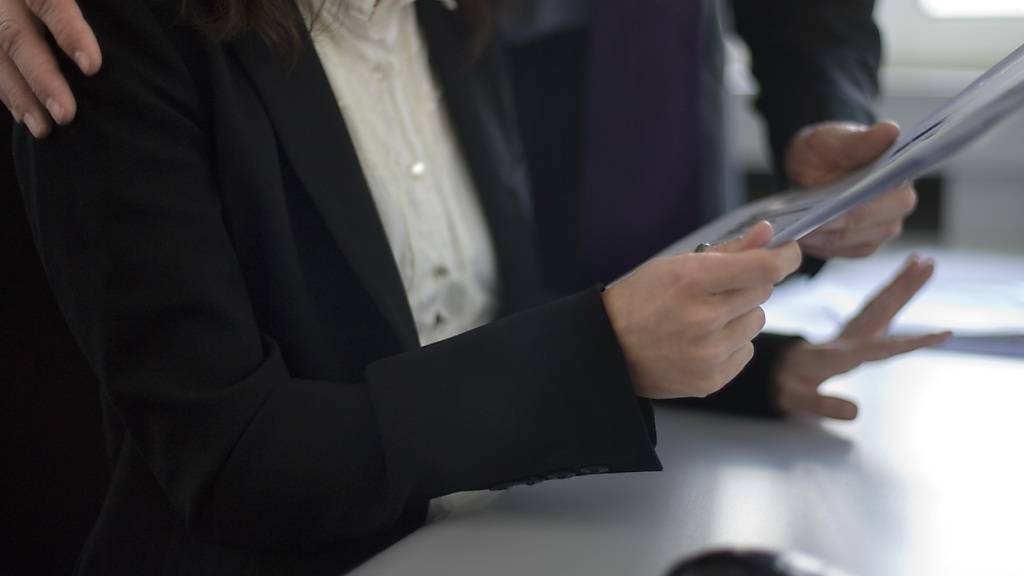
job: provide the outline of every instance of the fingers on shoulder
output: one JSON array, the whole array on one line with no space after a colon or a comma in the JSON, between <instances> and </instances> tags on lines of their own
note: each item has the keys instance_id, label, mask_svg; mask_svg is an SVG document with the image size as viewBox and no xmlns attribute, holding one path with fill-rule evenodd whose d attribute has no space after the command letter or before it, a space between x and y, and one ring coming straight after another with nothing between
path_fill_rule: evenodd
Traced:
<instances>
[{"instance_id":1,"label":"fingers on shoulder","mask_svg":"<svg viewBox=\"0 0 1024 576\"><path fill-rule=\"evenodd\" d=\"M75 103L66 82L60 72L54 55L43 37L43 33L29 9L52 18L51 14L59 14L58 6L51 0L34 0L27 5L20 0L6 3L0 7L0 48L3 52L0 74L4 101L17 121L24 121L35 136L43 136L49 129L49 121L51 117L60 124L71 120L75 114ZM81 20L77 6L72 2L73 9ZM53 32L53 26L46 22Z\"/></svg>"},{"instance_id":2,"label":"fingers on shoulder","mask_svg":"<svg viewBox=\"0 0 1024 576\"><path fill-rule=\"evenodd\" d=\"M17 122L21 122L25 114L30 111L35 102L35 98L14 64L6 55L0 54L0 98L10 111Z\"/></svg>"},{"instance_id":3,"label":"fingers on shoulder","mask_svg":"<svg viewBox=\"0 0 1024 576\"><path fill-rule=\"evenodd\" d=\"M40 34L33 24L31 15L23 4L16 2L7 2L0 6L0 48L9 55L13 56L23 51L27 42L31 36Z\"/></svg>"},{"instance_id":4,"label":"fingers on shoulder","mask_svg":"<svg viewBox=\"0 0 1024 576\"><path fill-rule=\"evenodd\" d=\"M83 73L92 74L98 70L102 59L97 40L90 27L86 21L76 0L26 0L29 7L46 26L64 52L73 59Z\"/></svg>"}]
</instances>

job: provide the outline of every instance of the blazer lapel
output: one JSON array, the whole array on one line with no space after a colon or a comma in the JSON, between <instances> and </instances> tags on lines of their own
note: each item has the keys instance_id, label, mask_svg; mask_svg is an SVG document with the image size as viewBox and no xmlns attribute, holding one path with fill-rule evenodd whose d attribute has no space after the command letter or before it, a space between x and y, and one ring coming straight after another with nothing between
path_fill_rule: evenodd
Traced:
<instances>
[{"instance_id":1,"label":"blazer lapel","mask_svg":"<svg viewBox=\"0 0 1024 576\"><path fill-rule=\"evenodd\" d=\"M232 42L229 46L248 75L264 105L277 134L281 148L323 217L324 221L349 262L406 349L419 347L418 336L400 275L353 145L328 82L308 36L294 56L283 57L276 55L251 32Z\"/></svg>"}]
</instances>

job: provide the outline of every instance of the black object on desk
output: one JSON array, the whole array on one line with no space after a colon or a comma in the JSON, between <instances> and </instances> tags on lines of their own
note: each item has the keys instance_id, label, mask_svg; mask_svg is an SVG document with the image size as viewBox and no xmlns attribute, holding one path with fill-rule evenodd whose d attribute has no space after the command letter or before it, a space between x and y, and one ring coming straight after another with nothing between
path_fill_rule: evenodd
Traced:
<instances>
[{"instance_id":1,"label":"black object on desk","mask_svg":"<svg viewBox=\"0 0 1024 576\"><path fill-rule=\"evenodd\" d=\"M760 550L720 550L706 553L683 562L672 569L667 576L844 576L841 572L827 567L821 562L801 554L776 552Z\"/></svg>"}]
</instances>

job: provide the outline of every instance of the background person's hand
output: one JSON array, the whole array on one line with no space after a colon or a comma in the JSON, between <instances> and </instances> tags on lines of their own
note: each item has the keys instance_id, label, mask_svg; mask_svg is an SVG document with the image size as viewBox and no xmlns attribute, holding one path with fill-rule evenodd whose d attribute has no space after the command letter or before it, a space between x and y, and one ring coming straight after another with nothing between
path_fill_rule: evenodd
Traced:
<instances>
[{"instance_id":1,"label":"background person's hand","mask_svg":"<svg viewBox=\"0 0 1024 576\"><path fill-rule=\"evenodd\" d=\"M875 160L895 142L901 132L895 124L888 122L879 123L871 127L855 124L829 122L808 127L795 136L786 153L786 172L791 182L798 187L820 186L837 180ZM805 254L824 259L835 257L862 257L872 254L887 241L901 235L904 219L916 208L917 196L912 183L908 183L852 210L800 240L801 247Z\"/></svg>"},{"instance_id":2,"label":"background person's hand","mask_svg":"<svg viewBox=\"0 0 1024 576\"><path fill-rule=\"evenodd\" d=\"M715 392L735 377L754 355L751 340L764 328L764 312L760 307L771 295L773 286L798 268L802 257L795 242L772 250L762 249L772 237L772 228L766 223L759 223L743 237L717 247L707 253L681 255L653 260L607 289L603 295L605 307L624 354L638 396L655 399L702 397Z\"/></svg>"},{"instance_id":3,"label":"background person's hand","mask_svg":"<svg viewBox=\"0 0 1024 576\"><path fill-rule=\"evenodd\" d=\"M902 271L845 326L838 337L831 342L816 345L801 341L784 352L774 375L778 406L785 412L792 414L807 413L819 416L847 420L855 419L858 411L856 404L845 399L821 394L818 388L829 378L850 371L867 362L882 360L925 347L937 345L952 336L949 332L904 337L886 336L892 319L918 292L933 274L934 264L930 261L921 261L913 255Z\"/></svg>"},{"instance_id":4,"label":"background person's hand","mask_svg":"<svg viewBox=\"0 0 1024 576\"><path fill-rule=\"evenodd\" d=\"M90 27L85 21L75 0L0 0L0 98L18 123L24 122L34 137L41 138L48 134L53 120L62 125L70 122L76 114L76 103L70 89L57 64L56 57L44 37L43 26L52 34L63 52L74 61L83 73L90 75L98 71L101 65L101 53L96 39Z\"/></svg>"}]
</instances>

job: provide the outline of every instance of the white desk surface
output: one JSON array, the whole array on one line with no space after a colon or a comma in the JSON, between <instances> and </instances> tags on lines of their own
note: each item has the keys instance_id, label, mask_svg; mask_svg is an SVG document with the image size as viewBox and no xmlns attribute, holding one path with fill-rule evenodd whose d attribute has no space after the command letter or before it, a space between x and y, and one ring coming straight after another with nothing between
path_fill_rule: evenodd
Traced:
<instances>
[{"instance_id":1,"label":"white desk surface","mask_svg":"<svg viewBox=\"0 0 1024 576\"><path fill-rule=\"evenodd\" d=\"M660 576L679 559L710 548L735 546L801 550L859 576L1023 575L1024 567L1024 360L923 350L900 359L861 368L826 385L859 401L862 415L853 424L807 420L760 421L667 407L658 408L659 450L666 471L657 473L590 476L485 494L396 544L353 572L357 576L412 574L455 576L518 576L526 574Z\"/></svg>"}]
</instances>

